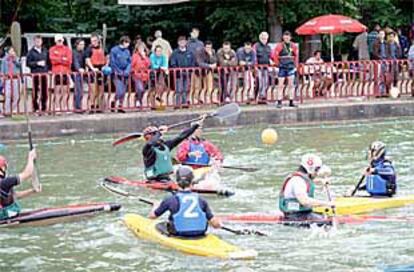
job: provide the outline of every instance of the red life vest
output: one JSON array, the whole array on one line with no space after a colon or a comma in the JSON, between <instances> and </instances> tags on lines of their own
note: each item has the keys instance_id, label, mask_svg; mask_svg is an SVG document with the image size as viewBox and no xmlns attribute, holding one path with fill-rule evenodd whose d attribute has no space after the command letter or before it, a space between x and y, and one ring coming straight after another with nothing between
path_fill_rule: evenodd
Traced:
<instances>
[{"instance_id":1,"label":"red life vest","mask_svg":"<svg viewBox=\"0 0 414 272\"><path fill-rule=\"evenodd\" d=\"M104 66L106 63L106 58L104 52L101 48L93 48L92 46L91 51L92 49L91 61L92 65L97 66Z\"/></svg>"}]
</instances>

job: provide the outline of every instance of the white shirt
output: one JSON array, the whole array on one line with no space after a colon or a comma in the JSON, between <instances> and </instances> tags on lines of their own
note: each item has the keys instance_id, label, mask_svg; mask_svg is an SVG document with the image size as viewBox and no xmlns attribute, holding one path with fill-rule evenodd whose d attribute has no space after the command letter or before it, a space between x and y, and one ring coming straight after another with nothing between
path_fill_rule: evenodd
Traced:
<instances>
[{"instance_id":1,"label":"white shirt","mask_svg":"<svg viewBox=\"0 0 414 272\"><path fill-rule=\"evenodd\" d=\"M297 198L298 195L307 195L307 185L306 181L302 178L297 176L293 176L288 182L285 189L284 193L284 197L287 198Z\"/></svg>"}]
</instances>

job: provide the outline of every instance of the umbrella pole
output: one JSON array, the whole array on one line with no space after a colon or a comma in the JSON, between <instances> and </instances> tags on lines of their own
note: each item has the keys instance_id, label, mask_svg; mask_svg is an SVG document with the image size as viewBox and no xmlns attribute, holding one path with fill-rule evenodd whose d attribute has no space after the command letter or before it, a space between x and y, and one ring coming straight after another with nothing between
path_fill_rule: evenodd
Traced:
<instances>
[{"instance_id":1,"label":"umbrella pole","mask_svg":"<svg viewBox=\"0 0 414 272\"><path fill-rule=\"evenodd\" d=\"M333 35L331 32L330 37L330 42L331 56L331 62L334 62L333 46Z\"/></svg>"}]
</instances>

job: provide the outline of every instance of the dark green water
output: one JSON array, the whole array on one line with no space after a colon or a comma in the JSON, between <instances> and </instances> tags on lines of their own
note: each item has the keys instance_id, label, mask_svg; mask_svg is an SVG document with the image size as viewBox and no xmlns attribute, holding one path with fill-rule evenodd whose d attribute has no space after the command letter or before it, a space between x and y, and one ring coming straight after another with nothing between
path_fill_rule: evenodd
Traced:
<instances>
[{"instance_id":1,"label":"dark green water","mask_svg":"<svg viewBox=\"0 0 414 272\"><path fill-rule=\"evenodd\" d=\"M213 231L227 241L259 252L259 257L253 261L225 261L189 256L135 238L120 222L123 214L129 211L147 215L149 208L135 200L113 196L97 186L97 179L109 175L121 175L133 178L140 178L142 162L140 155L141 141L114 149L110 143L117 135L99 136L63 138L39 141L38 150L44 192L22 202L25 208L29 209L96 201L110 201L123 203L124 207L121 212L102 216L72 224L63 224L47 227L0 230L0 271L208 271L381 271L385 265L414 263L414 240L413 223L396 222L370 223L359 225L341 225L336 233L328 237L308 230L301 230L277 225L253 226L270 234L267 238L251 236L237 236L221 231ZM412 177L414 154L414 120L394 120L380 122L355 123L332 125L277 127L280 142L270 147L260 145L259 136L264 126L208 131L207 136L222 148L228 165L250 165L261 167L261 171L249 173L228 170L221 172L225 185L236 190L236 195L230 199L208 198L215 213L256 212L261 211L270 212L276 209L278 191L283 178L296 167L301 155L308 152L317 152L332 169L335 177L331 190L337 194L341 194L358 179L362 169L366 164L365 157L368 144L372 141L379 139L385 142L398 170L400 194L414 193L414 186ZM1 152L9 157L14 171L23 168L28 144L20 142L9 145ZM407 207L380 212L376 214L414 216L414 207ZM145 196L160 200L164 194L145 191L139 191ZM322 193L317 197L327 197Z\"/></svg>"}]
</instances>

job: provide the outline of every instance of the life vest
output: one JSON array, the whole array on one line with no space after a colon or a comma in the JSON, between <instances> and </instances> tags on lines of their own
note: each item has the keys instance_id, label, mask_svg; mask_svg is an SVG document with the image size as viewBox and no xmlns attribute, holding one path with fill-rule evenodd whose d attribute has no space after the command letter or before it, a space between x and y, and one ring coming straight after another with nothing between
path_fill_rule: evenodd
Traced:
<instances>
[{"instance_id":1,"label":"life vest","mask_svg":"<svg viewBox=\"0 0 414 272\"><path fill-rule=\"evenodd\" d=\"M173 172L172 158L170 153L170 149L165 144L161 144L164 148L164 150L162 150L157 147L152 147L156 155L156 159L154 164L151 166L146 168L145 171L145 176L148 178L154 178L161 175L165 175L170 173Z\"/></svg>"},{"instance_id":2,"label":"life vest","mask_svg":"<svg viewBox=\"0 0 414 272\"><path fill-rule=\"evenodd\" d=\"M190 143L189 154L186 159L185 164L186 164L209 165L210 159L210 157L205 148L202 142L203 141L195 142L190 140Z\"/></svg>"},{"instance_id":3,"label":"life vest","mask_svg":"<svg viewBox=\"0 0 414 272\"><path fill-rule=\"evenodd\" d=\"M289 46L286 45L286 43L282 42L280 46L282 46L282 50L279 53L279 67L284 69L288 69L291 70L295 68L295 57L294 53L293 46L296 46L292 43L289 43Z\"/></svg>"},{"instance_id":4,"label":"life vest","mask_svg":"<svg viewBox=\"0 0 414 272\"><path fill-rule=\"evenodd\" d=\"M279 195L279 208L282 212L286 213L305 212L311 212L313 208L304 206L301 204L299 202L296 198L285 198L284 194L285 192L286 187L289 181L294 177L300 177L304 180L305 180L307 187L307 191L308 197L312 198L314 197L315 185L313 181L306 175L302 173L298 172L295 172L287 177L284 182L282 186L282 188Z\"/></svg>"},{"instance_id":5,"label":"life vest","mask_svg":"<svg viewBox=\"0 0 414 272\"><path fill-rule=\"evenodd\" d=\"M174 229L176 235L181 236L199 236L204 235L207 230L208 226L208 221L205 212L200 208L199 198L198 194L190 192L178 192L176 196L179 202L179 211L172 216Z\"/></svg>"},{"instance_id":6,"label":"life vest","mask_svg":"<svg viewBox=\"0 0 414 272\"><path fill-rule=\"evenodd\" d=\"M396 184L396 177L394 168L389 160L385 160L379 163L374 167L377 169L386 168L390 168L394 171L394 175L384 175L382 176L379 174L370 175L366 177L366 191L372 196L391 196L395 194L397 185Z\"/></svg>"},{"instance_id":7,"label":"life vest","mask_svg":"<svg viewBox=\"0 0 414 272\"><path fill-rule=\"evenodd\" d=\"M0 191L0 220L2 220L17 216L20 213L21 209L20 205L14 199L13 194L12 192L8 194L1 190ZM13 203L4 207L4 203L6 200L10 203ZM0 179L0 184L2 181L2 179Z\"/></svg>"},{"instance_id":8,"label":"life vest","mask_svg":"<svg viewBox=\"0 0 414 272\"><path fill-rule=\"evenodd\" d=\"M92 49L91 59L91 63L95 66L103 66L105 65L107 61L103 50L100 48L93 48L92 46L91 51Z\"/></svg>"}]
</instances>

